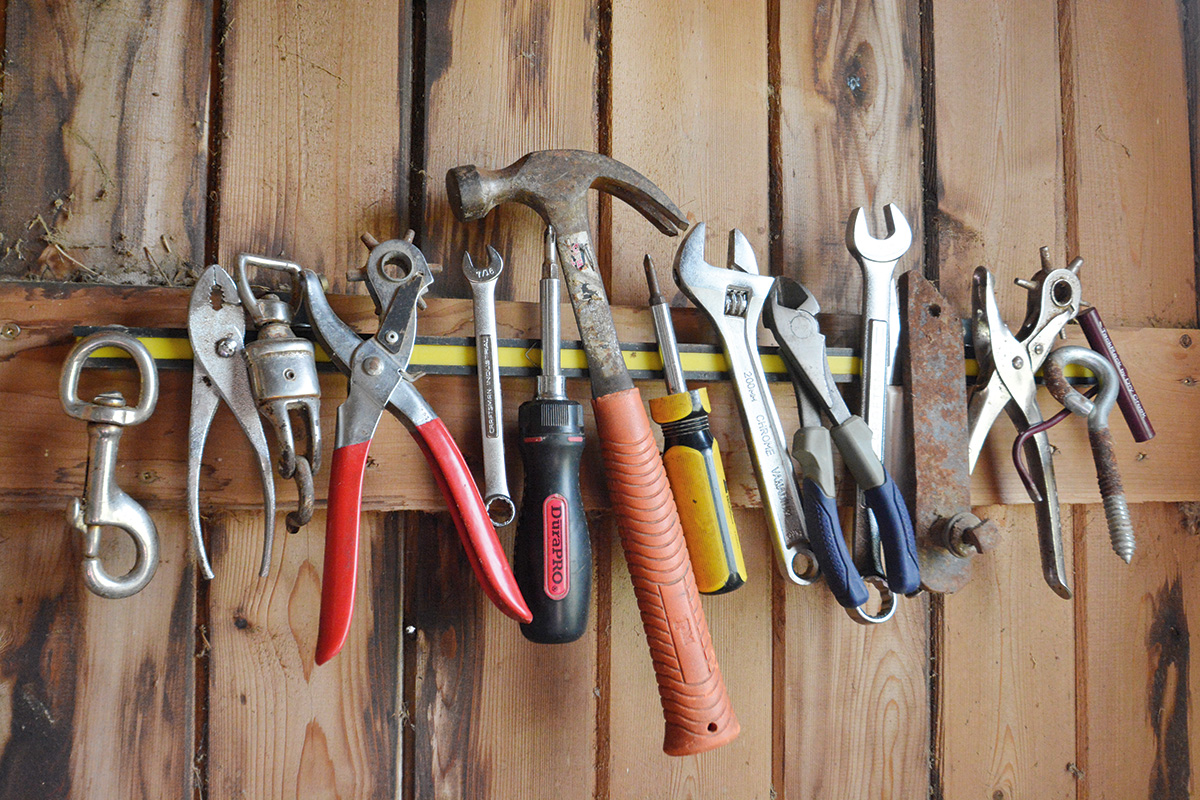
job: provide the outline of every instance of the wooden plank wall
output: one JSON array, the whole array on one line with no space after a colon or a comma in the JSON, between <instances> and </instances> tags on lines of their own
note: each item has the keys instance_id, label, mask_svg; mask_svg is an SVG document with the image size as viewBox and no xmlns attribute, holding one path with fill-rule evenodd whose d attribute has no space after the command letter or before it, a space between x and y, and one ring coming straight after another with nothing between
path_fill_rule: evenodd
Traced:
<instances>
[{"instance_id":1,"label":"wooden plank wall","mask_svg":"<svg viewBox=\"0 0 1200 800\"><path fill-rule=\"evenodd\" d=\"M899 203L916 233L906 264L936 278L959 315L967 310L970 272L980 263L996 271L1004 315L1015 322L1025 303L1012 279L1033 274L1042 244L1058 263L1082 254L1085 295L1114 327L1196 328L1197 27L1191 2L860 0L694 4L656 0L488 3L475 1L78 3L6 0L1 3L0 270L7 277L184 286L198 265L250 251L293 258L327 275L334 291L362 292L343 277L361 258L360 232L391 238L413 227L430 260L445 265L434 292L465 298L460 253L495 245L507 261L500 298L532 302L540 266L540 221L525 208L506 208L471 226L454 222L445 202L444 170L459 163L502 167L529 150L565 147L604 151L646 173L695 221L709 222L709 259L719 264L728 228L745 231L765 268L804 280L828 312L855 314L861 284L841 227L853 207ZM312 665L324 517L279 543L269 579L254 576L261 514L215 510L209 522L216 581L198 581L179 505L155 505L164 551L158 577L140 597L115 603L90 596L77 580L77 548L61 521L32 501L5 508L0 558L0 797L688 797L1183 798L1191 795L1194 751L1188 617L1197 618L1197 512L1191 503L1144 503L1133 508L1140 548L1131 567L1112 555L1099 506L1065 507L1076 600L1059 601L1042 582L1030 505L986 506L1006 535L960 594L905 602L893 623L869 629L851 625L822 589L790 587L775 574L762 516L752 507L737 510L752 581L736 593L703 602L743 732L734 744L684 760L664 757L652 671L612 518L590 517L597 571L590 632L575 646L534 647L481 596L446 515L413 511L370 512L359 559L364 580L349 644L330 666ZM619 201L596 197L592 217L614 303L643 304L641 254L652 253L664 278L675 247ZM32 444L6 425L0 455L15 465ZM75 476L85 460L83 425L65 424L53 436L78 442ZM716 432L731 462L746 458L736 427ZM505 387L512 417L532 382L515 381ZM205 473L206 495L224 491L230 471ZM714 404L731 407L729 386L712 385ZM29 387L0 386L10 405ZM177 430L163 459L182 458ZM570 393L586 404L586 385L572 380ZM380 437L407 436L385 419ZM1163 458L1151 442L1138 457Z\"/></svg>"}]
</instances>

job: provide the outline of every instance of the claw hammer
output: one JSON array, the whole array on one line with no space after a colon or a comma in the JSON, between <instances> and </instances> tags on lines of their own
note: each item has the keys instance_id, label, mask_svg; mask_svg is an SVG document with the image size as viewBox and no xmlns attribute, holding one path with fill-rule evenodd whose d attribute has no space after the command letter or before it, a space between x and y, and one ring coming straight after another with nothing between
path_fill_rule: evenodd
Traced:
<instances>
[{"instance_id":1,"label":"claw hammer","mask_svg":"<svg viewBox=\"0 0 1200 800\"><path fill-rule=\"evenodd\" d=\"M454 214L464 222L480 219L501 202L517 202L533 208L556 232L558 253L588 363L594 410L610 494L654 665L666 724L664 751L670 755L687 755L713 749L734 739L740 730L715 656L670 488L642 399L625 366L590 233L587 199L589 187L607 192L625 200L665 234L674 235L687 224L681 212L660 189L635 170L608 157L584 151L554 150L533 152L501 170L483 170L471 165L452 168L446 178L449 201Z\"/></svg>"}]
</instances>

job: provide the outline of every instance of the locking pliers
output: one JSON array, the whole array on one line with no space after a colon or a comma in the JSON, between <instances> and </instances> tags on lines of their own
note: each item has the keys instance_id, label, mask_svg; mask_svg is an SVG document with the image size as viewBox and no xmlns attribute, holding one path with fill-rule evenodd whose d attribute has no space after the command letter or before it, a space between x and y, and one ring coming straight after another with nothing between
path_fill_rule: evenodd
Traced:
<instances>
[{"instance_id":1,"label":"locking pliers","mask_svg":"<svg viewBox=\"0 0 1200 800\"><path fill-rule=\"evenodd\" d=\"M379 330L365 341L332 311L317 273L303 270L304 295L314 332L329 354L334 365L349 378L347 399L338 409L330 478L322 596L316 662L322 665L340 651L349 630L353 610L362 488L369 447L385 407L409 428L430 465L478 579L487 595L505 614L527 623L532 620L474 481L459 450L441 420L412 383L417 377L406 372L416 339L417 306L433 281L432 270L410 238L373 244L363 276L379 317ZM400 273L392 278L384 268Z\"/></svg>"},{"instance_id":2,"label":"locking pliers","mask_svg":"<svg viewBox=\"0 0 1200 800\"><path fill-rule=\"evenodd\" d=\"M981 266L974 271L972 294L972 337L979 372L968 402L969 464L973 472L991 427L1002 411L1006 412L1020 432L1043 422L1036 396L1035 374L1049 355L1054 340L1080 312L1082 289L1078 273L1083 260L1077 258L1065 268L1052 268L1045 254L1041 269L1029 280L1015 281L1029 292L1026 317L1019 331L1014 335L1001 318L995 296L995 279L989 270ZM1053 592L1069 600L1072 591L1067 583L1061 520L1049 441L1045 431L1031 435L1025 445L1030 474L1041 496L1035 503L1043 573Z\"/></svg>"},{"instance_id":3,"label":"locking pliers","mask_svg":"<svg viewBox=\"0 0 1200 800\"><path fill-rule=\"evenodd\" d=\"M836 386L828 364L825 342L815 315L819 312L818 300L797 281L778 276L764 308L763 321L773 331L795 389L801 425L794 438L792 454L803 472L802 501L809 541L832 593L857 621L875 622L879 617L867 617L862 608L870 596L849 552L838 521L831 445L836 444L852 476L863 489L867 505L874 513L878 523L885 557L887 586L895 594L911 594L919 589L920 580L912 522L900 492L872 448L872 430L860 416L852 415ZM888 603L881 614L889 616L895 605ZM830 431L823 426L823 415L834 424Z\"/></svg>"}]
</instances>

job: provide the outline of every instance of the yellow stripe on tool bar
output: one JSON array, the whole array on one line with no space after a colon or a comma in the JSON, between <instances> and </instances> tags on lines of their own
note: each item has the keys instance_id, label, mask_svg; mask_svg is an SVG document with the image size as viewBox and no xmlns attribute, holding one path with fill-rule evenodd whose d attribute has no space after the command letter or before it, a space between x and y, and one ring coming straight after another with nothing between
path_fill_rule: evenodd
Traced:
<instances>
[{"instance_id":1,"label":"yellow stripe on tool bar","mask_svg":"<svg viewBox=\"0 0 1200 800\"><path fill-rule=\"evenodd\" d=\"M419 337L415 345L409 367L410 371L434 374L472 374L476 364L476 353L472 340L462 337ZM145 345L155 360L167 368L192 361L193 355L186 332L177 330L127 328ZM723 353L714 346L682 344L679 357L688 380L707 381L728 380L729 365ZM501 374L508 376L537 376L541 361L540 340L500 339L498 354ZM636 380L662 378L662 362L655 346L647 343L621 345L625 363ZM845 348L831 348L827 359L836 382L848 382L861 371L860 359ZM561 352L562 369L568 377L586 377L587 361L579 342L566 341ZM774 348L764 348L759 354L768 380L787 380L786 367ZM102 348L89 357L101 363L128 361L128 354L115 348ZM1079 380L1092 380L1090 372L1083 367L1068 364L1065 376ZM74 331L77 340L104 327L79 326ZM973 378L978 372L978 364L972 359L965 359L965 375ZM318 343L315 356L319 363L329 364L328 355Z\"/></svg>"}]
</instances>

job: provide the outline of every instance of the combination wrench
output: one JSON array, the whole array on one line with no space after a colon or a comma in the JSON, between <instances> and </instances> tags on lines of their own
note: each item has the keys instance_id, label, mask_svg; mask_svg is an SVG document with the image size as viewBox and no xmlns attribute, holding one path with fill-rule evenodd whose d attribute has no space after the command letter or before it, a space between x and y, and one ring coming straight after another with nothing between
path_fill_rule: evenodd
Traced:
<instances>
[{"instance_id":1,"label":"combination wrench","mask_svg":"<svg viewBox=\"0 0 1200 800\"><path fill-rule=\"evenodd\" d=\"M488 262L486 267L476 268L468 252L464 254L462 267L472 291L484 463L484 503L489 516L496 527L503 527L515 520L516 508L507 485L496 321L495 292L496 283L503 270L503 259L490 244L487 248Z\"/></svg>"},{"instance_id":2,"label":"combination wrench","mask_svg":"<svg viewBox=\"0 0 1200 800\"><path fill-rule=\"evenodd\" d=\"M861 416L872 431L871 445L877 457L884 461L888 387L892 382L897 363L896 354L900 335L899 304L895 268L912 244L912 230L896 204L888 203L883 210L888 235L881 240L870 235L863 207L856 208L851 214L846 231L846 244L849 251L859 263L863 277L862 303ZM881 562L879 529L860 488L857 492L854 510L854 528L856 541L867 541L870 566L865 577L879 588L883 602L880 614L871 616L859 608L852 612L851 617L862 623L876 623L888 620L895 611L894 598L883 579L884 569Z\"/></svg>"}]
</instances>

